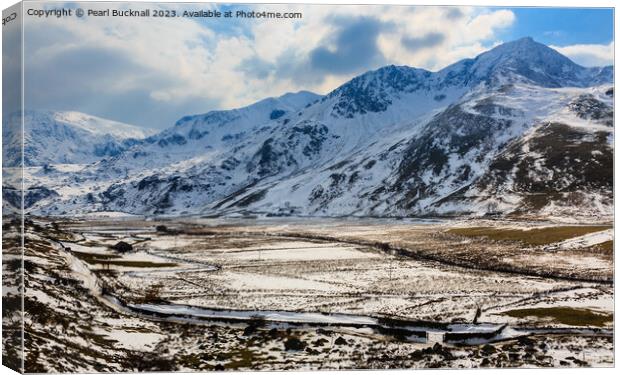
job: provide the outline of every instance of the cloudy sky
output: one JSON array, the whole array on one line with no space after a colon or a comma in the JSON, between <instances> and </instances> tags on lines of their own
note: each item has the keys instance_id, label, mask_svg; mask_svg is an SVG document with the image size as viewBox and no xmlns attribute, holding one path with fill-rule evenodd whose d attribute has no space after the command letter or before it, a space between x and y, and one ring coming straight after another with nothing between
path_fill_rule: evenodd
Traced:
<instances>
[{"instance_id":1,"label":"cloudy sky","mask_svg":"<svg viewBox=\"0 0 620 375\"><path fill-rule=\"evenodd\" d=\"M244 106L266 97L302 90L325 94L356 75L387 64L408 65L436 71L462 58L472 57L500 43L527 36L549 45L586 67L613 64L613 12L609 9L581 9L448 7L272 5L255 5L253 9L263 11L302 12L301 20L211 19L176 18L172 19L83 17L38 19L31 17L25 19L26 107L31 109L74 110L150 128L167 128L183 115ZM156 4L158 8L182 10L213 9L213 5ZM80 4L85 9L117 7L121 4ZM217 8L221 10L251 10L250 5ZM146 8L145 4L135 3L130 8Z\"/></svg>"}]
</instances>

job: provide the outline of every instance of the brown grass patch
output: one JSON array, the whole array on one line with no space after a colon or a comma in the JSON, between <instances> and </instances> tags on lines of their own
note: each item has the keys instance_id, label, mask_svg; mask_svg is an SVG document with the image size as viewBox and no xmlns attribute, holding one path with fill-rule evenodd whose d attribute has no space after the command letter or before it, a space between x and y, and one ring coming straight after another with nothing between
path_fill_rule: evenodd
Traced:
<instances>
[{"instance_id":1,"label":"brown grass patch","mask_svg":"<svg viewBox=\"0 0 620 375\"><path fill-rule=\"evenodd\" d=\"M574 326L590 326L603 327L609 323L613 322L613 314L591 311L593 310L567 307L550 307L548 308L540 308L518 309L504 312L503 314L516 318L535 317L543 319L550 319L557 323Z\"/></svg>"},{"instance_id":2,"label":"brown grass patch","mask_svg":"<svg viewBox=\"0 0 620 375\"><path fill-rule=\"evenodd\" d=\"M538 228L527 230L507 228L482 227L454 228L447 231L447 233L467 237L482 237L497 241L505 241L520 242L525 244L534 246L551 244L557 242L595 232L610 229L611 225L600 225L598 226L561 226Z\"/></svg>"}]
</instances>

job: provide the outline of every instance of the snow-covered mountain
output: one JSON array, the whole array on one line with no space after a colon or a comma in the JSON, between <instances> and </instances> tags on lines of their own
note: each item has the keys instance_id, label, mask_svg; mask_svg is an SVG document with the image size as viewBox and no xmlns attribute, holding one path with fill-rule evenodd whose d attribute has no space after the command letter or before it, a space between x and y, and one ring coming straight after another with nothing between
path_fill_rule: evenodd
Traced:
<instances>
[{"instance_id":1,"label":"snow-covered mountain","mask_svg":"<svg viewBox=\"0 0 620 375\"><path fill-rule=\"evenodd\" d=\"M141 214L247 214L336 216L345 215L397 216L458 214L579 215L611 215L613 192L612 179L613 141L613 68L583 68L556 51L525 37L499 46L472 59L465 59L436 72L402 66L388 66L362 74L322 97L305 91L267 99L243 108L184 117L172 127L113 156L101 160L77 172L56 172L43 178L54 193L32 204L33 213L58 214L107 210ZM42 176L32 175L32 181L41 184Z\"/></svg>"},{"instance_id":2,"label":"snow-covered mountain","mask_svg":"<svg viewBox=\"0 0 620 375\"><path fill-rule=\"evenodd\" d=\"M29 166L40 166L48 164L84 164L91 163L106 157L117 155L152 133L142 128L77 112L59 111L35 111L29 110L24 112L24 165ZM9 131L10 127L5 127L3 133L3 158L5 165L19 165L21 161L21 136L19 132ZM21 124L21 112L10 115L5 123Z\"/></svg>"}]
</instances>

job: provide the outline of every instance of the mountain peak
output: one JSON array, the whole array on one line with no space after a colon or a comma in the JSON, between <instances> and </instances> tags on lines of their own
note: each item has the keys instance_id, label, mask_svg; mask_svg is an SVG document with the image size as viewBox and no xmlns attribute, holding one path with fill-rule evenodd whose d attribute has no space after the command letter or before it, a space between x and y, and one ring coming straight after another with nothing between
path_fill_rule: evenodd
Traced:
<instances>
[{"instance_id":1,"label":"mountain peak","mask_svg":"<svg viewBox=\"0 0 620 375\"><path fill-rule=\"evenodd\" d=\"M41 130L32 126L54 125L65 126L84 133L99 136L107 135L119 140L128 139L142 139L156 133L155 129L150 129L136 126L75 111L39 110L25 109L23 114L25 123L29 125L25 128L26 132L37 131ZM22 113L16 112L10 115L21 119Z\"/></svg>"},{"instance_id":2,"label":"mountain peak","mask_svg":"<svg viewBox=\"0 0 620 375\"><path fill-rule=\"evenodd\" d=\"M412 92L429 86L429 78L434 74L427 70L406 66L388 65L356 77L329 93L328 97L337 99L332 114L339 117L351 118L358 114L365 114L369 112L384 112L391 103L393 96L405 92Z\"/></svg>"},{"instance_id":3,"label":"mountain peak","mask_svg":"<svg viewBox=\"0 0 620 375\"><path fill-rule=\"evenodd\" d=\"M530 36L526 36L512 41L512 43L526 43L524 44L531 43L536 43L532 37ZM509 41L508 43L510 43Z\"/></svg>"},{"instance_id":4,"label":"mountain peak","mask_svg":"<svg viewBox=\"0 0 620 375\"><path fill-rule=\"evenodd\" d=\"M498 45L488 51L482 53L473 59L463 60L448 67L443 70L444 74L455 76L457 71L459 76L466 77L466 83L475 83L484 82L488 84L503 84L509 82L525 82L545 87L586 87L600 80L598 71L580 66L556 50L536 41L531 37L525 37Z\"/></svg>"},{"instance_id":5,"label":"mountain peak","mask_svg":"<svg viewBox=\"0 0 620 375\"><path fill-rule=\"evenodd\" d=\"M522 59L526 59L534 57L555 58L560 59L564 62L569 62L576 65L569 59L555 50L543 44L536 41L531 37L525 37L512 41L503 43L496 46L490 50L479 55L476 59L489 55L496 56L508 56Z\"/></svg>"},{"instance_id":6,"label":"mountain peak","mask_svg":"<svg viewBox=\"0 0 620 375\"><path fill-rule=\"evenodd\" d=\"M296 108L302 108L308 104L317 100L321 98L321 95L305 90L303 90L296 92L289 92L276 98L279 101L291 107Z\"/></svg>"}]
</instances>

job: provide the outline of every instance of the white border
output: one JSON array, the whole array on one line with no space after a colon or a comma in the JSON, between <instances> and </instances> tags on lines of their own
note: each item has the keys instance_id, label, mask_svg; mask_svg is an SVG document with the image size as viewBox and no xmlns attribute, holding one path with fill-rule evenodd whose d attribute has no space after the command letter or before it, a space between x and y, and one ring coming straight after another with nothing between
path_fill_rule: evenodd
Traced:
<instances>
[{"instance_id":1,"label":"white border","mask_svg":"<svg viewBox=\"0 0 620 375\"><path fill-rule=\"evenodd\" d=\"M442 0L438 1L402 0L375 1L363 0L290 0L286 1L227 0L216 3L280 3L285 4L289 3L304 4L361 4L430 5L434 6L445 5L503 7L582 7L586 8L599 7L616 8L616 2L612 0L522 0L518 1L510 0L496 1L482 0ZM559 368L552 368L548 369L442 369L438 370L428 369L420 370L427 374L436 374L450 372L475 375L480 374L490 375L503 374L510 375L539 374L611 374L617 371L612 368L575 368L571 369ZM616 194L616 188L620 181L618 170L620 156L614 151L614 203ZM364 371L365 373L387 375L398 373L410 373L414 370L402 369L404 370L372 370ZM170 0L166 1L154 0L133 0L132 2L159 3L182 3L201 2L194 1ZM312 375L333 373L325 371L296 371L295 374ZM619 350L615 339L618 331L614 325L614 345L615 359L617 363ZM9 0L0 0L0 7L4 9L18 2ZM243 373L252 375L267 374L277 374L281 372L259 372L252 371ZM359 371L338 371L337 374L348 375L359 374ZM15 373L5 367L0 367L0 375ZM615 203L614 208L614 222L620 212L620 207ZM614 150L618 148L619 141L618 137L614 136ZM614 25L618 24L618 13L614 11ZM618 49L614 50L614 62L618 61ZM96 0L83 0L75 2L96 2ZM614 64L614 76L616 78L617 64ZM618 264L615 263L615 276L618 271ZM164 375L180 374L176 373L157 373ZM0 74L0 92L1 94L2 79ZM66 3L72 1L49 1ZM617 299L615 299L615 312L617 309ZM616 252L617 241L615 242L614 255ZM3 44L0 37L0 49ZM3 148L0 143L0 155ZM614 42L615 40L615 27L614 29ZM2 209L0 204L0 215ZM0 173L0 183L2 182Z\"/></svg>"}]
</instances>

